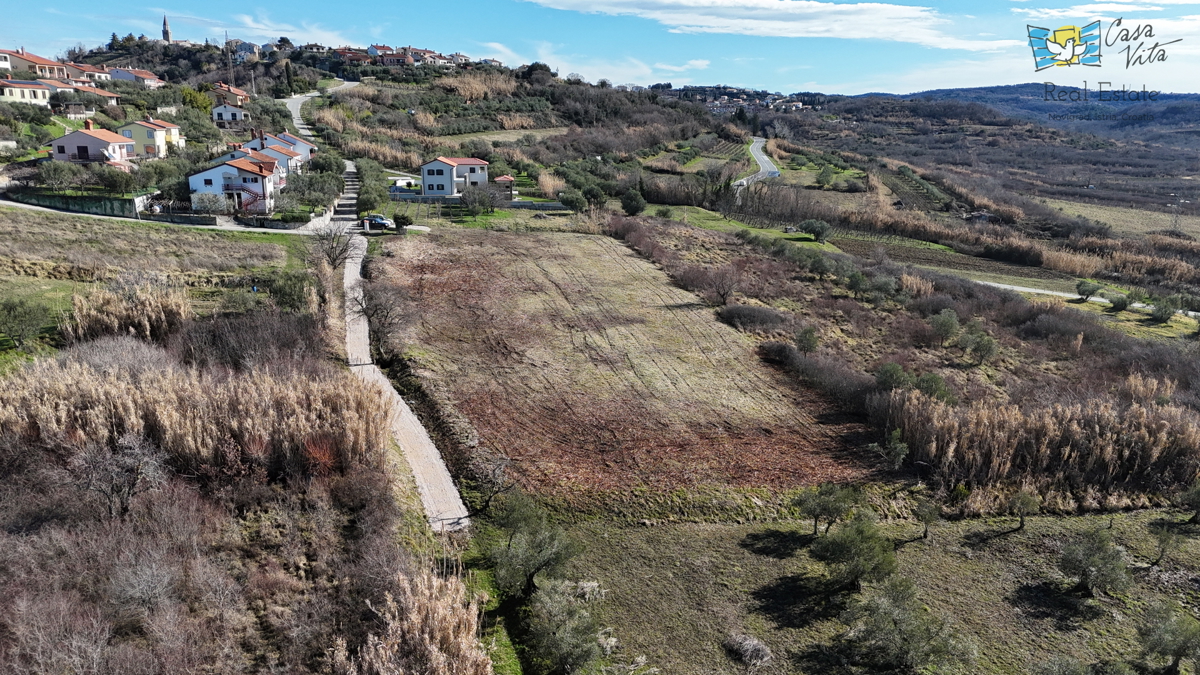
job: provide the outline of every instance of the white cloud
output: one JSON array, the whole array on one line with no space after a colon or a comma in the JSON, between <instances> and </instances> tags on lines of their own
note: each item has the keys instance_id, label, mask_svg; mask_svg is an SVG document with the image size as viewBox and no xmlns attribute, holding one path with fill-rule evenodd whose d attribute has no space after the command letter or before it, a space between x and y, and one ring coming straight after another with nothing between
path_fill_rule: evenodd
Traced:
<instances>
[{"instance_id":1,"label":"white cloud","mask_svg":"<svg viewBox=\"0 0 1200 675\"><path fill-rule=\"evenodd\" d=\"M703 59L693 59L684 64L679 66L660 63L656 63L653 67L658 70L673 72L681 72L689 70L700 70L707 69L711 62Z\"/></svg>"},{"instance_id":2,"label":"white cloud","mask_svg":"<svg viewBox=\"0 0 1200 675\"><path fill-rule=\"evenodd\" d=\"M679 33L728 33L772 37L819 37L853 39L875 39L919 44L929 47L978 51L1023 45L1021 41L1007 40L983 41L963 39L946 33L938 28L951 23L932 8L875 2L837 3L814 0L525 0L555 9L616 15L630 15L656 21Z\"/></svg>"},{"instance_id":3,"label":"white cloud","mask_svg":"<svg viewBox=\"0 0 1200 675\"><path fill-rule=\"evenodd\" d=\"M1013 12L1025 15L1030 18L1055 18L1070 17L1089 18L1097 16L1110 17L1116 17L1128 12L1153 11L1161 11L1163 7L1148 5L1113 3L1092 3L1062 8L1036 8L1032 9L1012 8Z\"/></svg>"}]
</instances>

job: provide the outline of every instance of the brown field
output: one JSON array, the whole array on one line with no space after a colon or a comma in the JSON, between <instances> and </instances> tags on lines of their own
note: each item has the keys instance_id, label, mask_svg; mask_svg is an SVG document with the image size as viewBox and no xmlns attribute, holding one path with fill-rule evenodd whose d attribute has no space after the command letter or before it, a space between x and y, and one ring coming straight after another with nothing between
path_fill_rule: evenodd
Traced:
<instances>
[{"instance_id":1,"label":"brown field","mask_svg":"<svg viewBox=\"0 0 1200 675\"><path fill-rule=\"evenodd\" d=\"M790 386L784 376L762 365L749 338L716 321L711 310L692 294L672 286L663 272L611 238L563 233L518 234L471 230L457 230L390 243L389 275L407 286L424 315L409 337L419 373L439 385L477 429L481 443L512 458L527 485L545 493L568 494L581 488L603 491L642 487L657 490L704 485L788 487L864 477L871 463L848 448L863 443L861 425L835 412L835 406L818 394Z\"/></svg>"},{"instance_id":2,"label":"brown field","mask_svg":"<svg viewBox=\"0 0 1200 675\"><path fill-rule=\"evenodd\" d=\"M1043 198L1039 200L1050 207L1057 208L1070 215L1079 215L1111 226L1115 234L1124 235L1143 235L1148 233L1175 229L1194 237L1200 237L1200 216L1176 215L1142 209L1098 205L1069 201Z\"/></svg>"},{"instance_id":3,"label":"brown field","mask_svg":"<svg viewBox=\"0 0 1200 675\"><path fill-rule=\"evenodd\" d=\"M919 266L969 272L985 273L1013 277L1041 279L1069 280L1073 278L1063 273L1041 267L1033 267L965 255L952 251L863 239L833 238L829 241L842 251L864 258L871 258L881 247L889 259L897 262Z\"/></svg>"}]
</instances>

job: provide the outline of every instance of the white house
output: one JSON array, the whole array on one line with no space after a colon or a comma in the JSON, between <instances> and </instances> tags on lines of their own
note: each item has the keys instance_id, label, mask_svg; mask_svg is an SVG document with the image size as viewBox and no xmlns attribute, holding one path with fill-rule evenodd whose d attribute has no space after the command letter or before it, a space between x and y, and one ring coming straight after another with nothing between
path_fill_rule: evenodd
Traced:
<instances>
[{"instance_id":1,"label":"white house","mask_svg":"<svg viewBox=\"0 0 1200 675\"><path fill-rule=\"evenodd\" d=\"M275 167L256 163L245 157L228 161L188 176L193 210L203 212L235 210L257 213L270 213L273 209L276 189L275 180Z\"/></svg>"},{"instance_id":2,"label":"white house","mask_svg":"<svg viewBox=\"0 0 1200 675\"><path fill-rule=\"evenodd\" d=\"M110 163L125 170L129 168L128 160L134 156L134 145L129 139L104 129L96 129L92 120L87 119L84 129L71 132L53 141L50 146L50 159L80 163Z\"/></svg>"},{"instance_id":3,"label":"white house","mask_svg":"<svg viewBox=\"0 0 1200 675\"><path fill-rule=\"evenodd\" d=\"M109 71L112 79L116 79L136 82L150 89L156 89L167 85L153 73L149 71L141 69L125 68L111 68Z\"/></svg>"},{"instance_id":4,"label":"white house","mask_svg":"<svg viewBox=\"0 0 1200 675\"><path fill-rule=\"evenodd\" d=\"M279 146L268 146L260 151L243 147L237 148L226 154L219 157L217 161L226 161L236 159L245 158L258 162L272 162L278 164L281 174L285 178L281 181L277 181L277 187L282 188L286 183L286 176L300 173L302 164L299 154Z\"/></svg>"},{"instance_id":5,"label":"white house","mask_svg":"<svg viewBox=\"0 0 1200 675\"><path fill-rule=\"evenodd\" d=\"M453 64L458 65L470 64L473 60L468 56L461 53L453 53L447 57Z\"/></svg>"},{"instance_id":6,"label":"white house","mask_svg":"<svg viewBox=\"0 0 1200 675\"><path fill-rule=\"evenodd\" d=\"M26 103L49 107L50 88L45 85L35 81L11 80L0 79L0 102L15 103Z\"/></svg>"},{"instance_id":7,"label":"white house","mask_svg":"<svg viewBox=\"0 0 1200 675\"><path fill-rule=\"evenodd\" d=\"M389 46L385 45L371 45L367 50L367 54L371 56L380 56L393 54L395 50Z\"/></svg>"},{"instance_id":8,"label":"white house","mask_svg":"<svg viewBox=\"0 0 1200 675\"><path fill-rule=\"evenodd\" d=\"M439 157L421 166L421 172L424 195L458 196L468 187L473 186L486 187L488 182L487 172L488 162L473 158L455 158Z\"/></svg>"},{"instance_id":9,"label":"white house","mask_svg":"<svg viewBox=\"0 0 1200 675\"><path fill-rule=\"evenodd\" d=\"M147 115L145 119L129 123L118 128L118 133L130 142L134 143L136 156L144 158L158 158L167 156L169 147L183 148L187 139L180 134L180 126L160 120L156 120Z\"/></svg>"},{"instance_id":10,"label":"white house","mask_svg":"<svg viewBox=\"0 0 1200 675\"><path fill-rule=\"evenodd\" d=\"M223 129L236 129L240 128L251 121L251 116L240 108L229 104L222 104L213 107L211 112L212 120L217 127Z\"/></svg>"},{"instance_id":11,"label":"white house","mask_svg":"<svg viewBox=\"0 0 1200 675\"><path fill-rule=\"evenodd\" d=\"M259 130L250 141L243 143L240 147L246 149L262 150L273 146L287 149L298 154L303 162L307 162L316 153L316 145L287 133L283 133L277 136L265 133Z\"/></svg>"},{"instance_id":12,"label":"white house","mask_svg":"<svg viewBox=\"0 0 1200 675\"><path fill-rule=\"evenodd\" d=\"M75 77L87 79L93 81L104 81L112 79L111 73L109 73L106 67L99 67L88 64L69 62L66 65Z\"/></svg>"}]
</instances>

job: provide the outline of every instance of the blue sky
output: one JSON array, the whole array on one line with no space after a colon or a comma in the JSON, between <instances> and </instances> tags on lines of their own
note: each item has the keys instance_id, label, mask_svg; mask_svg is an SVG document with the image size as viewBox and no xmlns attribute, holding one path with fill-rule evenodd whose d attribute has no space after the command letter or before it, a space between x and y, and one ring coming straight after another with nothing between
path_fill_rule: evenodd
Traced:
<instances>
[{"instance_id":1,"label":"blue sky","mask_svg":"<svg viewBox=\"0 0 1200 675\"><path fill-rule=\"evenodd\" d=\"M784 92L811 91L854 94L875 91L905 93L930 89L1048 81L1074 86L1101 81L1180 93L1200 91L1200 0L1136 0L1085 3L1044 0L998 0L993 2L905 1L858 2L815 0L450 0L400 3L291 0L283 10L278 3L194 3L62 0L44 4L8 1L0 31L0 47L26 49L49 58L80 42L90 47L106 41L111 33L159 36L163 13L169 16L176 39L201 40L224 35L260 42L281 36L333 45L410 45L501 60L510 66L541 59L565 74L578 72L591 82L605 77L615 83L731 84ZM1153 34L1132 42L1131 54L1141 42L1143 55L1154 43L1181 40L1165 47L1166 61L1129 65L1122 40L1106 46L1101 68L1069 67L1035 73L1025 25L1055 28L1101 20L1106 31L1118 17L1126 29L1151 25Z\"/></svg>"}]
</instances>

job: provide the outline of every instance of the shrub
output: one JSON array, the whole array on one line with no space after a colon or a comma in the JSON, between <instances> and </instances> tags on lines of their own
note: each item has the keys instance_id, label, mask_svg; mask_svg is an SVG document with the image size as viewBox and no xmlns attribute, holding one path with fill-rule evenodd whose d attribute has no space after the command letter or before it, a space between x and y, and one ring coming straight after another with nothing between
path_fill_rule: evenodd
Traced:
<instances>
[{"instance_id":1,"label":"shrub","mask_svg":"<svg viewBox=\"0 0 1200 675\"><path fill-rule=\"evenodd\" d=\"M902 441L900 430L896 429L890 435L886 443L883 445L876 443L869 444L868 448L880 456L894 469L898 469L902 464L909 451L907 444Z\"/></svg>"},{"instance_id":2,"label":"shrub","mask_svg":"<svg viewBox=\"0 0 1200 675\"><path fill-rule=\"evenodd\" d=\"M297 270L291 271L281 270L273 273L266 281L266 286L276 306L282 309L295 312L300 312L308 308L309 292L314 285L314 281L311 275L305 271Z\"/></svg>"},{"instance_id":3,"label":"shrub","mask_svg":"<svg viewBox=\"0 0 1200 675\"><path fill-rule=\"evenodd\" d=\"M559 196L559 201L567 208L577 213L581 212L587 209L589 205L587 198L580 191L573 189L565 189Z\"/></svg>"},{"instance_id":4,"label":"shrub","mask_svg":"<svg viewBox=\"0 0 1200 675\"><path fill-rule=\"evenodd\" d=\"M756 331L763 332L768 332L777 328L787 321L787 316L780 312L764 307L745 305L727 305L717 310L717 315L720 320L744 332Z\"/></svg>"},{"instance_id":5,"label":"shrub","mask_svg":"<svg viewBox=\"0 0 1200 675\"><path fill-rule=\"evenodd\" d=\"M1086 595L1092 595L1095 591L1106 592L1125 589L1132 582L1121 549L1114 545L1108 533L1102 530L1092 530L1085 533L1065 547L1059 565L1060 570L1067 576L1078 580L1073 590Z\"/></svg>"},{"instance_id":6,"label":"shrub","mask_svg":"<svg viewBox=\"0 0 1200 675\"><path fill-rule=\"evenodd\" d=\"M1154 304L1151 313L1152 320L1158 323L1168 323L1176 314L1181 308L1182 303L1177 296L1171 296L1161 299Z\"/></svg>"},{"instance_id":7,"label":"shrub","mask_svg":"<svg viewBox=\"0 0 1200 675\"><path fill-rule=\"evenodd\" d=\"M823 243L827 240L832 228L827 222L821 220L809 219L800 223L798 227L800 232L811 235L818 242Z\"/></svg>"},{"instance_id":8,"label":"shrub","mask_svg":"<svg viewBox=\"0 0 1200 675\"><path fill-rule=\"evenodd\" d=\"M796 333L794 340L796 349L806 356L817 349L820 343L819 335L816 328L812 326L808 326Z\"/></svg>"},{"instance_id":9,"label":"shrub","mask_svg":"<svg viewBox=\"0 0 1200 675\"><path fill-rule=\"evenodd\" d=\"M1166 672L1178 674L1182 660L1189 659L1195 661L1200 658L1200 622L1188 611L1173 602L1158 602L1151 605L1146 613L1144 623L1137 629L1145 654L1159 658L1164 658L1170 661Z\"/></svg>"},{"instance_id":10,"label":"shrub","mask_svg":"<svg viewBox=\"0 0 1200 675\"><path fill-rule=\"evenodd\" d=\"M669 219L673 218L673 210L668 206L661 206L655 209L655 213L656 217L664 219Z\"/></svg>"},{"instance_id":11,"label":"shrub","mask_svg":"<svg viewBox=\"0 0 1200 675\"><path fill-rule=\"evenodd\" d=\"M1129 306L1131 304L1128 296L1120 294L1113 294L1107 298L1111 305L1110 311L1115 313L1125 311Z\"/></svg>"},{"instance_id":12,"label":"shrub","mask_svg":"<svg viewBox=\"0 0 1200 675\"><path fill-rule=\"evenodd\" d=\"M1018 531L1025 529L1026 517L1037 514L1041 510L1042 501L1041 497L1035 493L1031 491L1023 489L1013 494L1009 501L1009 510L1019 518L1019 523L1016 529Z\"/></svg>"},{"instance_id":13,"label":"shrub","mask_svg":"<svg viewBox=\"0 0 1200 675\"><path fill-rule=\"evenodd\" d=\"M593 614L586 594L581 592L580 585L562 580L552 580L536 591L527 610L528 644L534 656L543 665L545 672L557 675L565 675L581 671L601 656L601 648L598 636L600 629L598 618Z\"/></svg>"},{"instance_id":14,"label":"shrub","mask_svg":"<svg viewBox=\"0 0 1200 675\"><path fill-rule=\"evenodd\" d=\"M900 389L912 387L915 378L902 367L899 363L889 362L880 366L875 375L876 387L882 391L890 391L894 389Z\"/></svg>"},{"instance_id":15,"label":"shrub","mask_svg":"<svg viewBox=\"0 0 1200 675\"><path fill-rule=\"evenodd\" d=\"M887 581L867 598L854 602L841 619L850 627L841 637L854 662L877 669L900 672L941 672L944 667L972 661L975 651L956 637L956 633L948 623L934 616L917 597L915 584L907 578L895 578Z\"/></svg>"},{"instance_id":16,"label":"shrub","mask_svg":"<svg viewBox=\"0 0 1200 675\"><path fill-rule=\"evenodd\" d=\"M826 533L836 520L844 517L857 504L859 497L857 491L850 487L841 486L831 483L826 483L814 488L809 489L799 495L794 501L794 505L799 511L802 516L812 518L814 523L813 535L818 534L820 520L827 520Z\"/></svg>"},{"instance_id":17,"label":"shrub","mask_svg":"<svg viewBox=\"0 0 1200 675\"><path fill-rule=\"evenodd\" d=\"M627 216L635 216L643 212L647 205L646 201L639 191L633 188L629 188L622 197L621 202L622 208Z\"/></svg>"},{"instance_id":18,"label":"shrub","mask_svg":"<svg viewBox=\"0 0 1200 675\"><path fill-rule=\"evenodd\" d=\"M1087 280L1080 280L1076 286L1076 290L1081 299L1087 301L1091 299L1091 297L1103 290L1101 285Z\"/></svg>"},{"instance_id":19,"label":"shrub","mask_svg":"<svg viewBox=\"0 0 1200 675\"><path fill-rule=\"evenodd\" d=\"M897 566L893 543L884 536L873 517L861 513L849 522L815 541L810 550L814 558L833 567L833 576L843 587L858 590L862 581L879 581L891 575Z\"/></svg>"},{"instance_id":20,"label":"shrub","mask_svg":"<svg viewBox=\"0 0 1200 675\"><path fill-rule=\"evenodd\" d=\"M723 646L727 653L750 668L755 668L765 665L771 661L773 656L769 648L761 641L751 636L743 634L735 634L730 636L724 641Z\"/></svg>"},{"instance_id":21,"label":"shrub","mask_svg":"<svg viewBox=\"0 0 1200 675\"><path fill-rule=\"evenodd\" d=\"M825 355L806 356L799 353L793 345L777 342L767 342L760 346L760 356L766 360L781 364L795 374L842 403L854 409L861 409L865 406L866 397L873 389L874 381L871 377L854 369L841 360Z\"/></svg>"},{"instance_id":22,"label":"shrub","mask_svg":"<svg viewBox=\"0 0 1200 675\"><path fill-rule=\"evenodd\" d=\"M919 391L932 398L952 405L956 403L957 399L953 392L948 386L943 378L935 373L930 372L918 376L913 382L913 386Z\"/></svg>"},{"instance_id":23,"label":"shrub","mask_svg":"<svg viewBox=\"0 0 1200 675\"><path fill-rule=\"evenodd\" d=\"M42 329L50 321L50 309L44 305L24 299L7 299L0 302L0 333L8 337L18 348L26 346L30 341L36 339Z\"/></svg>"},{"instance_id":24,"label":"shrub","mask_svg":"<svg viewBox=\"0 0 1200 675\"><path fill-rule=\"evenodd\" d=\"M512 493L501 504L501 512L496 515L498 524L510 533L505 541L497 542L490 552L497 588L508 597L530 599L538 589L536 579L539 574L553 575L577 553L577 548L562 528L550 522L548 514L522 493Z\"/></svg>"},{"instance_id":25,"label":"shrub","mask_svg":"<svg viewBox=\"0 0 1200 675\"><path fill-rule=\"evenodd\" d=\"M936 315L930 318L929 322L931 327L943 344L952 339L959 333L960 329L959 319L957 313L952 309L943 309Z\"/></svg>"}]
</instances>

